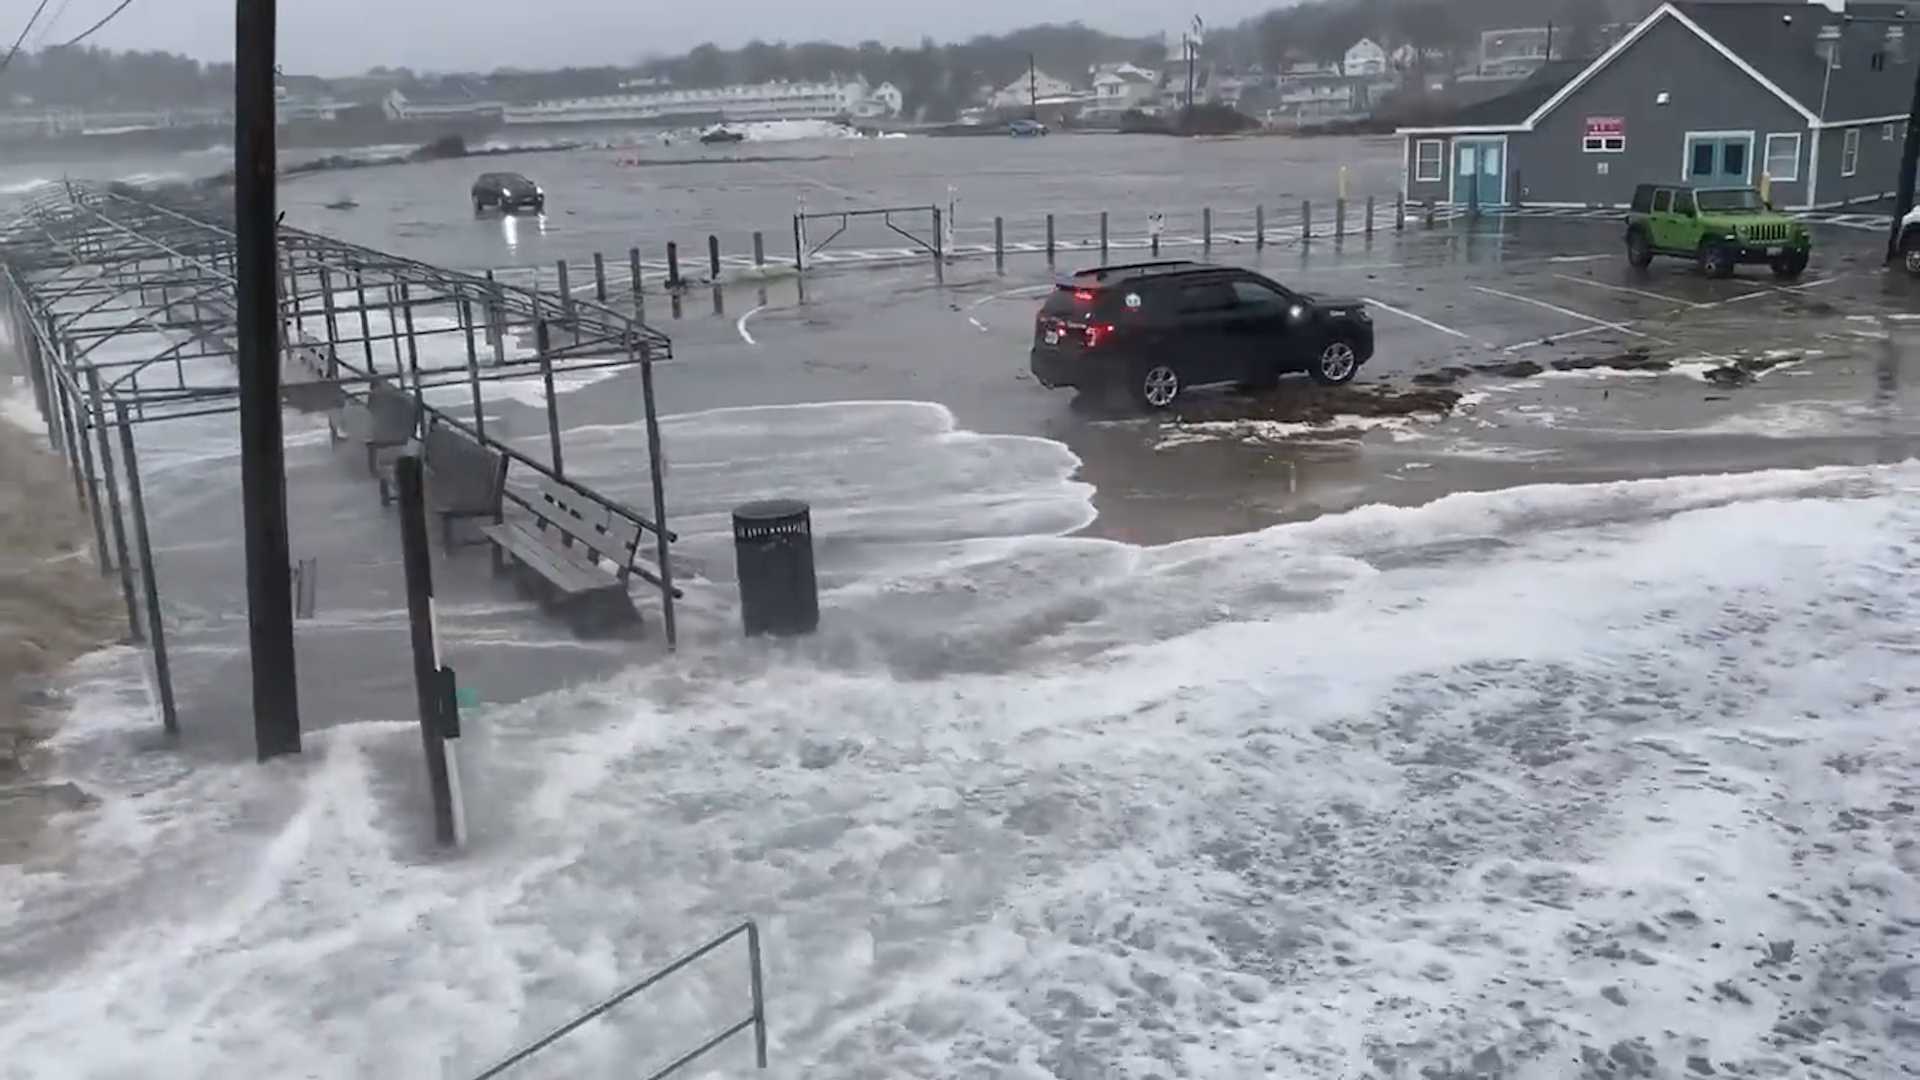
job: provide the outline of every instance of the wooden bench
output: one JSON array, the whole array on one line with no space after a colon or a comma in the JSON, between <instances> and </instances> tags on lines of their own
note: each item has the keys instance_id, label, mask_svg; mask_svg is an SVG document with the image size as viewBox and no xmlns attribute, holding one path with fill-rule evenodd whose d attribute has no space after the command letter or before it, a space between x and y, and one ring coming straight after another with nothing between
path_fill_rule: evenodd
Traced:
<instances>
[{"instance_id":1,"label":"wooden bench","mask_svg":"<svg viewBox=\"0 0 1920 1080\"><path fill-rule=\"evenodd\" d=\"M598 629L613 624L639 622L627 587L641 534L638 524L568 487L541 474L529 492L517 492L514 498L528 513L480 530L492 546L495 572L503 571L510 560L542 585L545 602L566 612L578 629Z\"/></svg>"},{"instance_id":2,"label":"wooden bench","mask_svg":"<svg viewBox=\"0 0 1920 1080\"><path fill-rule=\"evenodd\" d=\"M489 522L500 522L508 459L499 450L487 447L436 417L429 420L423 447L422 461L427 507L441 518L443 545L450 550L454 545L454 525L461 520L485 519ZM396 489L392 471L393 459L382 461L378 472L382 505L391 503Z\"/></svg>"},{"instance_id":3,"label":"wooden bench","mask_svg":"<svg viewBox=\"0 0 1920 1080\"><path fill-rule=\"evenodd\" d=\"M349 437L365 446L368 472L377 477L381 476L383 461L390 467L392 457L408 445L418 431L419 407L412 396L381 379L375 379L370 383L365 402L360 409L346 411L339 426L349 430Z\"/></svg>"}]
</instances>

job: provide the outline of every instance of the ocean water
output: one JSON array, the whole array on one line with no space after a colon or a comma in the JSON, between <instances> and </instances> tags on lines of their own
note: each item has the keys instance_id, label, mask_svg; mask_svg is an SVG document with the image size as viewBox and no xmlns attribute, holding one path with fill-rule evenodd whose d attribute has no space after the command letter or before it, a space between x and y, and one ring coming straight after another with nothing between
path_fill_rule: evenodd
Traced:
<instances>
[{"instance_id":1,"label":"ocean water","mask_svg":"<svg viewBox=\"0 0 1920 1080\"><path fill-rule=\"evenodd\" d=\"M785 644L699 633L671 660L466 718L470 848L445 856L426 837L418 737L404 714L315 732L302 759L258 767L154 751L134 656L109 650L79 664L72 713L56 741L64 774L102 800L62 819L60 840L32 865L0 868L0 1077L470 1076L498 1055L745 916L764 928L774 1076L817 1077L1675 1077L1692 1074L1889 1076L1920 1057L1915 712L1920 705L1920 467L1913 464L1506 489L1153 548L1076 537L1093 496L1059 443L970 434L934 404L843 403L688 414L665 423L680 497L753 447L825 432L791 468L849 484L821 532L866 551L826 580L821 634ZM746 960L727 949L576 1035L517 1076L632 1076L746 1013ZM696 581L688 607L727 620L728 589ZM744 1075L749 1055L734 1044L689 1075ZM690 549L722 541L686 510Z\"/></svg>"}]
</instances>

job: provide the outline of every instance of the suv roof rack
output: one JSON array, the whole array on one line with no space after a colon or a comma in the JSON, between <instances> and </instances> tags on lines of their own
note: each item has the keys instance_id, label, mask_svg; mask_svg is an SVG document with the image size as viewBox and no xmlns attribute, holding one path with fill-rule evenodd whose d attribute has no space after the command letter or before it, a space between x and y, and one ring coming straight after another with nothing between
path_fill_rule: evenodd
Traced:
<instances>
[{"instance_id":1,"label":"suv roof rack","mask_svg":"<svg viewBox=\"0 0 1920 1080\"><path fill-rule=\"evenodd\" d=\"M1157 273L1166 273L1200 267L1204 265L1191 260L1161 260L1136 263L1102 266L1078 270L1059 279L1062 284L1084 284L1086 278L1090 277L1096 281L1104 281L1113 276L1145 276Z\"/></svg>"}]
</instances>

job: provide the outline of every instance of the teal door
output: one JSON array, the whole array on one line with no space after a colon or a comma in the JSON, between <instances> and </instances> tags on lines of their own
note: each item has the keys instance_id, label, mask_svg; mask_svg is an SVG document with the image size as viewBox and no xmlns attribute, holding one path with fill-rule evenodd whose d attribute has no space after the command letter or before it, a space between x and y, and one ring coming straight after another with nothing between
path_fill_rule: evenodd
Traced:
<instances>
[{"instance_id":1,"label":"teal door","mask_svg":"<svg viewBox=\"0 0 1920 1080\"><path fill-rule=\"evenodd\" d=\"M1686 182L1701 187L1748 185L1752 182L1753 154L1753 137L1745 134L1688 134L1686 138Z\"/></svg>"},{"instance_id":2,"label":"teal door","mask_svg":"<svg viewBox=\"0 0 1920 1080\"><path fill-rule=\"evenodd\" d=\"M1495 139L1479 139L1457 138L1455 142L1454 201L1461 204L1483 206L1501 206L1505 204L1504 140Z\"/></svg>"}]
</instances>

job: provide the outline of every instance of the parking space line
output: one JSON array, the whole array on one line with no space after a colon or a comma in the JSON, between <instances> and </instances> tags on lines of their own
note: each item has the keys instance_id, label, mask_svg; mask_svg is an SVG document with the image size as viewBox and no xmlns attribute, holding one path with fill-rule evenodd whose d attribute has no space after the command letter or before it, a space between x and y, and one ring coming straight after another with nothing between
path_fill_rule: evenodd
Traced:
<instances>
[{"instance_id":1,"label":"parking space line","mask_svg":"<svg viewBox=\"0 0 1920 1080\"><path fill-rule=\"evenodd\" d=\"M1409 311L1391 305L1372 297L1362 297L1363 302L1449 335L1465 340L1473 340L1470 335Z\"/></svg>"},{"instance_id":2,"label":"parking space line","mask_svg":"<svg viewBox=\"0 0 1920 1080\"><path fill-rule=\"evenodd\" d=\"M747 323L754 316L764 310L771 305L760 305L746 312L737 320L736 329L743 340L750 346L757 346L757 341L747 329Z\"/></svg>"},{"instance_id":3,"label":"parking space line","mask_svg":"<svg viewBox=\"0 0 1920 1080\"><path fill-rule=\"evenodd\" d=\"M1596 325L1507 346L1503 351L1513 353L1546 345L1555 344L1565 340L1603 332L1611 328L1607 326Z\"/></svg>"},{"instance_id":4,"label":"parking space line","mask_svg":"<svg viewBox=\"0 0 1920 1080\"><path fill-rule=\"evenodd\" d=\"M1475 285L1471 287L1478 291L1534 306L1601 327L1609 328L1636 337L1648 337L1651 336L1622 324L1613 322L1533 298L1488 287Z\"/></svg>"},{"instance_id":5,"label":"parking space line","mask_svg":"<svg viewBox=\"0 0 1920 1080\"><path fill-rule=\"evenodd\" d=\"M1552 276L1558 279L1599 289L1657 300L1693 308L1700 308L1707 305L1649 291L1614 285L1565 274L1556 273Z\"/></svg>"},{"instance_id":6,"label":"parking space line","mask_svg":"<svg viewBox=\"0 0 1920 1080\"><path fill-rule=\"evenodd\" d=\"M1615 255L1609 254L1593 254L1591 255L1559 256L1549 257L1548 261L1552 263L1577 263L1613 259Z\"/></svg>"}]
</instances>

